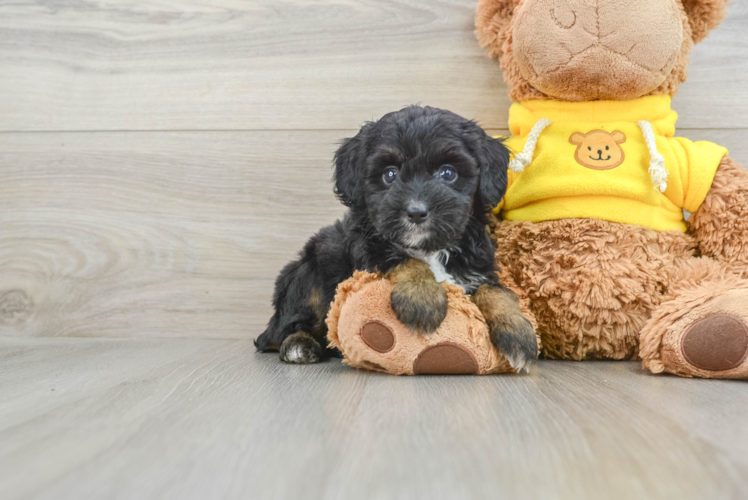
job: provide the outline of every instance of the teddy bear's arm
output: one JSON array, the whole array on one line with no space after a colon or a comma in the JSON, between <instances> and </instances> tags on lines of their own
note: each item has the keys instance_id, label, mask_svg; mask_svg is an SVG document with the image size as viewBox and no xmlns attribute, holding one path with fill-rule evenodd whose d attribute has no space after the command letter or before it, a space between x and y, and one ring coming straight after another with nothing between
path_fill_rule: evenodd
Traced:
<instances>
[{"instance_id":1,"label":"teddy bear's arm","mask_svg":"<svg viewBox=\"0 0 748 500\"><path fill-rule=\"evenodd\" d=\"M695 236L702 255L725 263L732 271L741 276L748 277L748 172L732 159L726 156L721 162L715 176L710 190L701 206L687 221L689 232Z\"/></svg>"}]
</instances>

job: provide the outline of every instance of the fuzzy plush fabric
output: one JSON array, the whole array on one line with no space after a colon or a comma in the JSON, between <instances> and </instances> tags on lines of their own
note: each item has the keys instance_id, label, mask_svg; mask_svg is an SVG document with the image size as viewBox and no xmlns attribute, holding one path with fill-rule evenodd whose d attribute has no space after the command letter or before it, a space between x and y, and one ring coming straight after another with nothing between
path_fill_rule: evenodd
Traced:
<instances>
[{"instance_id":1,"label":"fuzzy plush fabric","mask_svg":"<svg viewBox=\"0 0 748 500\"><path fill-rule=\"evenodd\" d=\"M702 255L715 259L723 263L736 274L748 279L748 172L729 157L725 157L716 173L712 186L701 208L688 219L687 223L690 231L695 237Z\"/></svg>"},{"instance_id":2,"label":"fuzzy plush fabric","mask_svg":"<svg viewBox=\"0 0 748 500\"><path fill-rule=\"evenodd\" d=\"M636 359L638 352L639 333L657 306L668 296L673 270L696 254L696 243L692 237L679 231L658 232L643 227L614 223L597 219L565 219L536 223L523 221L499 223L493 234L498 246L497 259L503 270L502 275L510 275L522 301L528 300L542 343L542 353L546 358L565 359Z\"/></svg>"},{"instance_id":3,"label":"fuzzy plush fabric","mask_svg":"<svg viewBox=\"0 0 748 500\"><path fill-rule=\"evenodd\" d=\"M644 366L656 373L666 371L687 377L718 378L748 378L748 359L741 347L719 353L721 359L733 357L738 360L742 355L743 361L733 368L716 371L695 366L689 360L685 347L686 335L697 324L720 316L731 318L733 323L748 325L748 255L748 172L726 156L717 172L711 189L700 209L688 219L689 230L693 235L704 258L689 260L674 270L670 297L658 308L643 329L641 335L641 354ZM724 334L724 325L709 332L716 337ZM731 339L720 338L717 347L725 348Z\"/></svg>"},{"instance_id":4,"label":"fuzzy plush fabric","mask_svg":"<svg viewBox=\"0 0 748 500\"><path fill-rule=\"evenodd\" d=\"M682 0L684 10L688 17L691 29L693 41L697 43L703 40L712 29L716 28L726 15L726 6L730 0Z\"/></svg>"},{"instance_id":5,"label":"fuzzy plush fabric","mask_svg":"<svg viewBox=\"0 0 748 500\"><path fill-rule=\"evenodd\" d=\"M389 300L393 285L392 280L376 274L357 271L352 277L339 285L327 319L329 345L339 349L344 355L343 362L355 367L400 375L447 373L473 373L480 374L512 372L512 368L506 360L492 345L486 324L480 311L457 286L444 284L449 304L446 318L435 332L428 334L417 334L398 322L390 306Z\"/></svg>"},{"instance_id":6,"label":"fuzzy plush fabric","mask_svg":"<svg viewBox=\"0 0 748 500\"><path fill-rule=\"evenodd\" d=\"M672 287L670 299L665 301L656 310L641 332L640 352L644 366L656 374L665 371L686 377L717 378L748 378L748 361L745 356L745 352L738 352L737 358L744 358L739 365L728 370L715 371L703 369L693 365L684 354L683 337L696 322L720 315L728 315L744 325L748 325L748 282L733 274L720 263L709 258L696 258L684 261L671 278ZM717 340L722 332L713 330L708 333ZM713 347L719 348L718 344Z\"/></svg>"},{"instance_id":7,"label":"fuzzy plush fabric","mask_svg":"<svg viewBox=\"0 0 748 500\"><path fill-rule=\"evenodd\" d=\"M657 88L672 70L683 41L684 26L680 11L674 2L639 2L634 6L625 2L576 2L560 3L556 0L532 0L521 6L513 19L513 40L515 59L521 73L537 90L560 99L574 101L633 99ZM647 43L629 43L646 38ZM602 72L608 73L606 78L599 78ZM624 15L628 22L620 22Z\"/></svg>"},{"instance_id":8,"label":"fuzzy plush fabric","mask_svg":"<svg viewBox=\"0 0 748 500\"><path fill-rule=\"evenodd\" d=\"M592 2L578 2L576 10L558 8L557 2L547 0L479 0L476 16L476 34L480 43L491 56L499 59L512 101L522 101L536 99L561 99L577 101L595 99L629 99L646 95L675 94L679 84L686 79L689 53L694 42L700 42L724 17L727 0L689 0L669 2L609 2L604 5ZM673 31L678 22L683 29L679 36ZM600 79L602 66L611 78ZM657 43L637 44L643 37ZM629 23L615 22L624 14ZM665 64L650 66L662 57ZM518 44L522 54L518 57L514 47ZM617 30L613 38L606 30ZM557 55L554 47L565 47ZM536 54L530 59L526 58L527 53ZM634 5L640 6L638 11L631 10ZM653 41L652 35L663 39ZM679 39L680 48L673 46ZM542 62L555 55L555 59Z\"/></svg>"}]
</instances>

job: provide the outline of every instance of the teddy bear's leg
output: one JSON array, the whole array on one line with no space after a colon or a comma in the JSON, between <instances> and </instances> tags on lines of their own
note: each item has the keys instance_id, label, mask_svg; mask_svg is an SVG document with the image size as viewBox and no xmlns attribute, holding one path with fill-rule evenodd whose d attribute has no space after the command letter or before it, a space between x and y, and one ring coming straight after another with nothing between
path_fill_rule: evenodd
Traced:
<instances>
[{"instance_id":1,"label":"teddy bear's leg","mask_svg":"<svg viewBox=\"0 0 748 500\"><path fill-rule=\"evenodd\" d=\"M673 285L669 297L654 310L652 316L642 330L640 338L640 354L644 367L655 373L666 372L688 377L717 378L748 378L748 281L732 273L723 263L707 258L692 258L683 262L673 274Z\"/></svg>"},{"instance_id":2,"label":"teddy bear's leg","mask_svg":"<svg viewBox=\"0 0 748 500\"><path fill-rule=\"evenodd\" d=\"M537 223L522 221L503 221L492 234L498 245L497 259L501 269L501 283L512 288L512 281L519 285L520 303L529 296L533 315L527 316L538 323L536 330L542 340L542 356L555 359L631 359L637 357L639 333L661 298L663 288L668 281L666 269L672 266L673 255L692 256L693 239L684 233L659 233L650 229L594 219L564 219Z\"/></svg>"},{"instance_id":3,"label":"teddy bear's leg","mask_svg":"<svg viewBox=\"0 0 748 500\"><path fill-rule=\"evenodd\" d=\"M748 378L748 280L748 214L748 172L726 156L720 164L707 197L699 209L688 220L689 232L696 238L703 258L689 260L675 270L671 283L671 300L664 301L641 332L641 355L645 366L655 372L667 371L681 375L715 378Z\"/></svg>"},{"instance_id":4,"label":"teddy bear's leg","mask_svg":"<svg viewBox=\"0 0 748 500\"><path fill-rule=\"evenodd\" d=\"M344 356L344 363L356 367L399 375L430 374L480 374L514 372L506 359L492 345L484 318L476 305L464 294L463 289L455 285L443 284L449 304L447 315L436 331L428 334L416 333L398 321L390 305L394 281L378 274L356 271L352 277L339 285L327 321L330 345L340 349Z\"/></svg>"}]
</instances>

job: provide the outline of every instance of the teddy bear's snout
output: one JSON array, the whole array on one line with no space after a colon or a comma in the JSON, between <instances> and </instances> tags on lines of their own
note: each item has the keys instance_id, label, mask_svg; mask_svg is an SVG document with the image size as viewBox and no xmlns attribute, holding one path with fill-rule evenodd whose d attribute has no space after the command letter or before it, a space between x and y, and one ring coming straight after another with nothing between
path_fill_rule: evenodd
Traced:
<instances>
[{"instance_id":1,"label":"teddy bear's snout","mask_svg":"<svg viewBox=\"0 0 748 500\"><path fill-rule=\"evenodd\" d=\"M683 22L676 0L649 2L630 0L619 0L615 2L602 2L598 0L524 0L516 14L513 43L514 53L521 73L532 85L551 97L570 100L611 99L633 99L647 94L661 85L673 68L683 43Z\"/></svg>"}]
</instances>

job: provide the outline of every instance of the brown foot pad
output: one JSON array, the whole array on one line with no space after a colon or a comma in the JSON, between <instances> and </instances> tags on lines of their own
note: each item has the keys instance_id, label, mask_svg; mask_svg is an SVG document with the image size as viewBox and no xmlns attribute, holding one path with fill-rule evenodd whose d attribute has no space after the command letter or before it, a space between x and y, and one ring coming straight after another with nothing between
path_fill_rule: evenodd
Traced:
<instances>
[{"instance_id":1,"label":"brown foot pad","mask_svg":"<svg viewBox=\"0 0 748 500\"><path fill-rule=\"evenodd\" d=\"M479 366L474 354L465 348L457 344L444 342L427 348L422 351L414 362L413 368L414 374L477 374Z\"/></svg>"},{"instance_id":2,"label":"brown foot pad","mask_svg":"<svg viewBox=\"0 0 748 500\"><path fill-rule=\"evenodd\" d=\"M395 342L394 336L390 328L378 321L369 321L361 327L360 335L365 344L372 349L380 353L386 353L393 349Z\"/></svg>"},{"instance_id":3,"label":"brown foot pad","mask_svg":"<svg viewBox=\"0 0 748 500\"><path fill-rule=\"evenodd\" d=\"M697 368L712 371L723 371L737 367L743 362L748 352L748 329L742 321L735 317L724 314L714 314L698 321L689 328L684 335L682 343L682 351L686 360Z\"/></svg>"}]
</instances>

